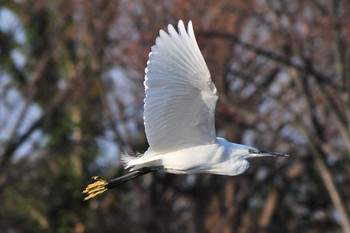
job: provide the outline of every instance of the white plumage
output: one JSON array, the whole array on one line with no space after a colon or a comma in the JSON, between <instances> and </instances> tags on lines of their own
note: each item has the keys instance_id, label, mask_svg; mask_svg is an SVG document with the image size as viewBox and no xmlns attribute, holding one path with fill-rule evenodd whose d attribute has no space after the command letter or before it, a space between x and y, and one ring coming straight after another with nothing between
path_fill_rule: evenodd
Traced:
<instances>
[{"instance_id":1,"label":"white plumage","mask_svg":"<svg viewBox=\"0 0 350 233\"><path fill-rule=\"evenodd\" d=\"M245 172L249 166L248 158L266 156L287 156L286 154L262 151L249 146L231 143L222 138L216 137L214 119L215 106L218 98L216 89L210 77L210 73L197 44L191 22L189 22L187 32L182 21L178 22L178 33L172 25L168 25L168 33L161 30L151 51L147 65L145 78L144 121L147 139L150 146L144 154L136 157L122 153L121 159L126 169L130 169L129 174L107 181L94 176L95 182L87 186L84 192L88 195L85 200L92 198L105 191L144 174L159 170L175 174L208 173L233 176Z\"/></svg>"},{"instance_id":2,"label":"white plumage","mask_svg":"<svg viewBox=\"0 0 350 233\"><path fill-rule=\"evenodd\" d=\"M191 21L188 27L189 34L186 31L183 22L179 21L179 35L175 30L171 24L168 27L169 34L160 29L160 35L156 40L156 45L153 46L150 54L144 82L146 95L144 109L144 119L146 134L151 150L160 153L176 150L190 146L204 144L211 144L215 142L214 111L217 99L216 89L210 78L210 73L199 49L194 35Z\"/></svg>"},{"instance_id":3,"label":"white plumage","mask_svg":"<svg viewBox=\"0 0 350 233\"><path fill-rule=\"evenodd\" d=\"M161 30L151 51L147 65L145 78L144 121L147 139L150 146L145 154L136 158L125 154L121 156L125 167L133 171L147 167L159 167L167 172L179 174L205 172L224 175L236 175L244 172L250 166L246 158L251 157L277 155L277 153L271 154L263 153L254 148L228 142L224 139L216 137L214 116L216 103L218 98L216 88L211 79L209 70L200 51L196 40L191 22L189 22L187 32L181 19L178 24L178 33L171 24L168 28L168 33Z\"/></svg>"}]
</instances>

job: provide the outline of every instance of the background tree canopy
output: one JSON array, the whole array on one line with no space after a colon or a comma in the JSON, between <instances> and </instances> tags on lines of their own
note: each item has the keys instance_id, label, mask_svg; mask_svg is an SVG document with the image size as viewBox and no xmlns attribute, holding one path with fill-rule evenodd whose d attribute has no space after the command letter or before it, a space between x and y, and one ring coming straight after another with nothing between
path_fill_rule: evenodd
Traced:
<instances>
[{"instance_id":1,"label":"background tree canopy","mask_svg":"<svg viewBox=\"0 0 350 233\"><path fill-rule=\"evenodd\" d=\"M227 233L266 232L350 232L350 159L350 0L316 0L294 1L281 0L191 1L180 0L174 1L157 0L143 1L73 1L69 0L49 1L22 0L18 1L4 0L0 4L0 124L0 232L11 232L221 232ZM168 23L176 24L179 19L192 20L198 41L220 95L216 113L217 134L233 141L292 155L289 159L255 159L246 175L234 177L207 175L171 175L160 172L137 179L88 202L83 202L81 192L93 175L112 178L125 172L118 160L120 151L144 151L147 147L142 118L144 93L143 88L144 70L150 49L160 29L165 29Z\"/></svg>"}]
</instances>

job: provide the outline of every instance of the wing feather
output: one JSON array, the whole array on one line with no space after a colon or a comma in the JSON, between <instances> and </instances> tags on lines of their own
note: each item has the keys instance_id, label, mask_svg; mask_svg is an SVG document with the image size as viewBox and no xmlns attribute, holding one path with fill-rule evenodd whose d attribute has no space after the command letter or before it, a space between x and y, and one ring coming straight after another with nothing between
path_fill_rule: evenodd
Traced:
<instances>
[{"instance_id":1,"label":"wing feather","mask_svg":"<svg viewBox=\"0 0 350 233\"><path fill-rule=\"evenodd\" d=\"M167 152L193 146L214 143L216 140L214 121L214 112L217 99L217 93L215 86L211 80L209 71L197 44L193 30L192 23L189 21L187 33L183 21L179 21L178 28L179 34L172 25L168 25L168 34L163 30L160 31L155 44L152 48L147 65L145 79L144 119L146 134L151 149L156 152L161 153Z\"/></svg>"}]
</instances>

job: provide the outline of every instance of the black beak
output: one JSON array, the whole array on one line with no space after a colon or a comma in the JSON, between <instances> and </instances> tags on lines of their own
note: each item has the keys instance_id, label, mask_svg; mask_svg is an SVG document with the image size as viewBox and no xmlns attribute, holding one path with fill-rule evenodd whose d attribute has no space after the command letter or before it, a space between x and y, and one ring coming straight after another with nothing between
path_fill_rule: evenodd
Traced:
<instances>
[{"instance_id":1,"label":"black beak","mask_svg":"<svg viewBox=\"0 0 350 233\"><path fill-rule=\"evenodd\" d=\"M281 157L289 157L289 155L287 154L276 152L272 152L260 150L257 150L252 153L253 154L254 154L262 156L271 156L278 157L276 156Z\"/></svg>"}]
</instances>

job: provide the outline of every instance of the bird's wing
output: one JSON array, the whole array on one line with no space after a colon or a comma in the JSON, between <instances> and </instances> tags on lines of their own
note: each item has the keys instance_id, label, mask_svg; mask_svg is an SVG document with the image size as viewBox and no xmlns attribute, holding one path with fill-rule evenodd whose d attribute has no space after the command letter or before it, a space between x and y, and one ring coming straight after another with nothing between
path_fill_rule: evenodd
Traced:
<instances>
[{"instance_id":1,"label":"bird's wing","mask_svg":"<svg viewBox=\"0 0 350 233\"><path fill-rule=\"evenodd\" d=\"M146 134L150 147L153 151L161 153L168 152L192 146L216 143L216 137L214 119L214 112L217 99L217 90L210 77L210 73L196 41L193 29L192 23L189 22L187 32L181 19L178 24L178 34L172 25L168 25L168 33L160 29L160 36L156 38L156 43L152 48L147 65L145 79L144 119Z\"/></svg>"}]
</instances>

